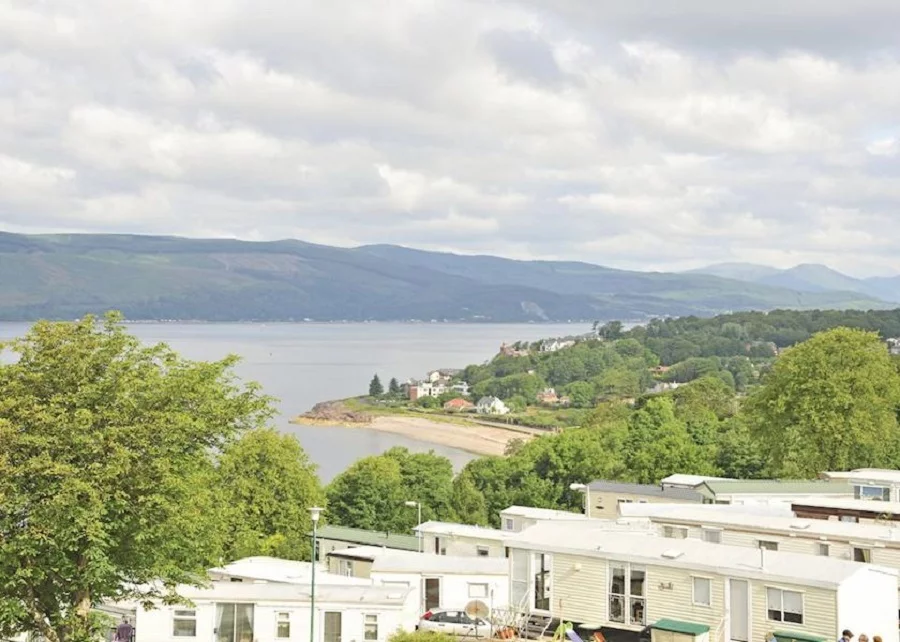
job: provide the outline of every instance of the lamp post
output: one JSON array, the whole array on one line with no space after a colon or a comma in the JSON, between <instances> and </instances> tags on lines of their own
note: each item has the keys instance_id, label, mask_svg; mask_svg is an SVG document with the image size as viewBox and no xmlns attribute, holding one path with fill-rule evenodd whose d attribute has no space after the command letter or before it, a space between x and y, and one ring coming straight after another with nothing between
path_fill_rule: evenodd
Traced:
<instances>
[{"instance_id":1,"label":"lamp post","mask_svg":"<svg viewBox=\"0 0 900 642\"><path fill-rule=\"evenodd\" d=\"M311 571L311 586L310 609L310 642L315 642L315 572L317 561L317 526L322 510L320 507L310 507L309 509L313 527L312 536L312 549L311 558L312 562Z\"/></svg>"},{"instance_id":2,"label":"lamp post","mask_svg":"<svg viewBox=\"0 0 900 642\"><path fill-rule=\"evenodd\" d=\"M419 527L422 523L422 510L421 503L417 501L410 501L405 501L405 506L410 507L417 507L417 529L416 529L418 540L418 552L423 553L423 542L422 533Z\"/></svg>"},{"instance_id":3,"label":"lamp post","mask_svg":"<svg viewBox=\"0 0 900 642\"><path fill-rule=\"evenodd\" d=\"M571 490L583 492L585 493L584 512L587 517L590 517L590 510L591 506L590 501L590 490L588 485L581 483L572 483L569 487Z\"/></svg>"}]
</instances>

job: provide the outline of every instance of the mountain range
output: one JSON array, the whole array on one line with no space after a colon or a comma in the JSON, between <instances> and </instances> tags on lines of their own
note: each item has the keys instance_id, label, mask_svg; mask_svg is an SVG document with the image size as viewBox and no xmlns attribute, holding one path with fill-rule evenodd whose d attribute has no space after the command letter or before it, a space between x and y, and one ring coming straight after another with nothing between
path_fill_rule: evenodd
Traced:
<instances>
[{"instance_id":1,"label":"mountain range","mask_svg":"<svg viewBox=\"0 0 900 642\"><path fill-rule=\"evenodd\" d=\"M38 318L70 318L117 308L131 319L236 321L247 320L284 321L289 320L346 321L435 320L508 322L612 319L633 320L670 315L710 315L734 310L788 308L885 309L900 296L885 297L857 288L857 280L806 279L756 267L711 266L709 272L675 273L627 271L582 262L521 261L489 256L466 256L385 245L339 248L291 240L269 242L126 235L24 235L0 233L0 320L32 320Z\"/></svg>"},{"instance_id":2,"label":"mountain range","mask_svg":"<svg viewBox=\"0 0 900 642\"><path fill-rule=\"evenodd\" d=\"M783 269L748 263L720 263L688 272L688 274L701 274L742 281L749 283L779 287L807 293L817 293L839 291L856 293L890 302L900 302L900 276L890 277L874 277L860 279L848 276L821 264L801 264L791 268Z\"/></svg>"}]
</instances>

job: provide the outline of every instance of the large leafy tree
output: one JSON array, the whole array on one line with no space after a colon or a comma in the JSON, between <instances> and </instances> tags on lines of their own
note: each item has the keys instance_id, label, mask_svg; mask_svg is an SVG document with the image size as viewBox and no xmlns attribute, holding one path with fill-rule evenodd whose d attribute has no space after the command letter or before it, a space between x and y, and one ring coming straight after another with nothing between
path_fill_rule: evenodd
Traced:
<instances>
[{"instance_id":1,"label":"large leafy tree","mask_svg":"<svg viewBox=\"0 0 900 642\"><path fill-rule=\"evenodd\" d=\"M327 489L329 518L334 522L345 526L394 532L407 532L417 524L418 510L406 506L406 502L421 502L423 521L434 519L447 520L454 514L451 505L453 474L452 464L448 459L433 453L411 453L407 448L395 447L380 455L361 459L333 480Z\"/></svg>"},{"instance_id":2,"label":"large leafy tree","mask_svg":"<svg viewBox=\"0 0 900 642\"><path fill-rule=\"evenodd\" d=\"M900 463L898 448L900 441L897 413L900 402L900 378L885 346L876 334L848 328L837 328L817 335L787 351L776 362L760 388L748 401L745 407L751 432L761 445L774 474L786 477L812 477L823 470L844 470L857 467L882 466L892 467Z\"/></svg>"},{"instance_id":3,"label":"large leafy tree","mask_svg":"<svg viewBox=\"0 0 900 642\"><path fill-rule=\"evenodd\" d=\"M271 415L271 404L252 386L241 386L232 374L233 358L211 363L185 361L164 345L146 347L123 329L119 315L109 314L103 322L91 317L68 323L39 322L22 338L3 345L18 358L0 370L0 636L34 632L53 642L96 640L99 624L91 608L108 599L176 599L175 585L198 581L207 566L220 555L221 526L212 484L214 470L211 452L221 449L241 431L263 424Z\"/></svg>"},{"instance_id":4,"label":"large leafy tree","mask_svg":"<svg viewBox=\"0 0 900 642\"><path fill-rule=\"evenodd\" d=\"M219 498L225 509L227 534L224 554L227 560L256 555L266 555L289 559L309 559L311 546L308 534L312 527L308 507L324 504L324 493L320 485L315 464L311 462L298 440L293 435L283 435L270 428L252 430L224 449L218 466Z\"/></svg>"}]
</instances>

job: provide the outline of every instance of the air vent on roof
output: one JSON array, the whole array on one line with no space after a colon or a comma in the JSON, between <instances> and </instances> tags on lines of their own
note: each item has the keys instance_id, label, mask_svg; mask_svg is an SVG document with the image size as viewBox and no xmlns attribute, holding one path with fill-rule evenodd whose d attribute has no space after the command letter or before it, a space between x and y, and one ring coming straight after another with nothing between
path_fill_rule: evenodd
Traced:
<instances>
[{"instance_id":1,"label":"air vent on roof","mask_svg":"<svg viewBox=\"0 0 900 642\"><path fill-rule=\"evenodd\" d=\"M684 554L681 550L670 549L662 553L662 557L669 559L676 559L682 556Z\"/></svg>"}]
</instances>

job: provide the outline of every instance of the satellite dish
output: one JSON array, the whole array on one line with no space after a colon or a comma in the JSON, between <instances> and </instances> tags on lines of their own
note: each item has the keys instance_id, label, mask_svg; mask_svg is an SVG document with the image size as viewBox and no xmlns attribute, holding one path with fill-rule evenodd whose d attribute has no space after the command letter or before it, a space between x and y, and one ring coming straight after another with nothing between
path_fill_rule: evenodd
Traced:
<instances>
[{"instance_id":1,"label":"satellite dish","mask_svg":"<svg viewBox=\"0 0 900 642\"><path fill-rule=\"evenodd\" d=\"M479 600L472 600L466 604L464 611L466 615L473 619L487 619L490 615L490 608L483 602Z\"/></svg>"}]
</instances>

